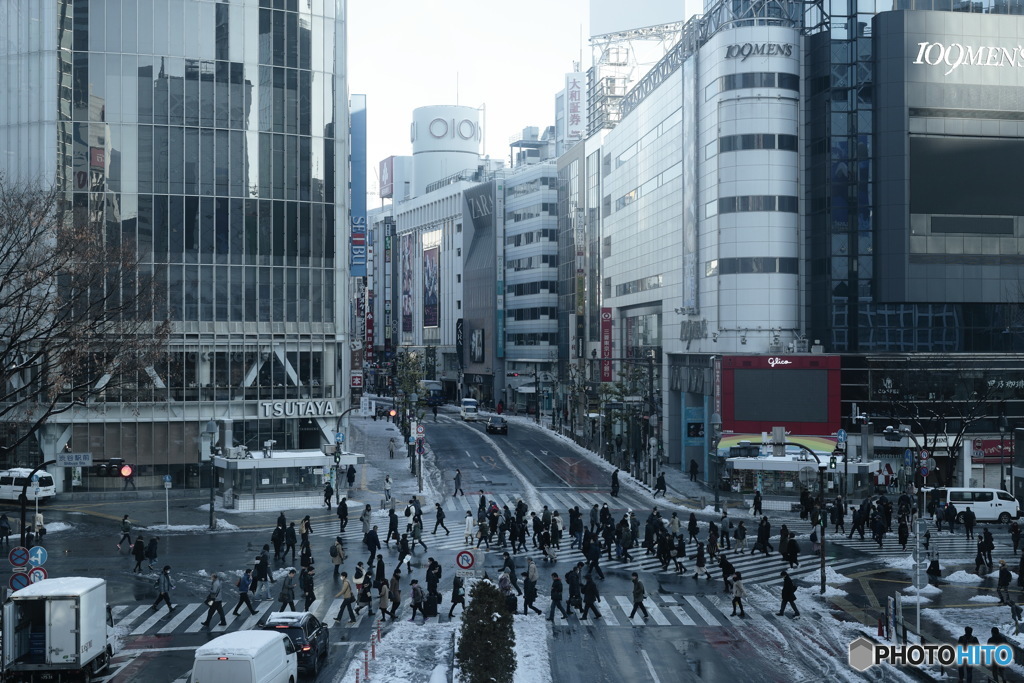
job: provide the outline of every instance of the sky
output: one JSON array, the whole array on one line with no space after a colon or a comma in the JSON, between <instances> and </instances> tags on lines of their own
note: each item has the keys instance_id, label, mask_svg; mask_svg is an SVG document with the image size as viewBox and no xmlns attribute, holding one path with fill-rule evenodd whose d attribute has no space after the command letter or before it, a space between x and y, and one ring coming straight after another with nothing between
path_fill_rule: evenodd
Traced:
<instances>
[{"instance_id":1,"label":"sky","mask_svg":"<svg viewBox=\"0 0 1024 683\"><path fill-rule=\"evenodd\" d=\"M348 3L348 55L349 93L367 95L367 118L368 208L372 209L382 204L376 196L378 162L390 155L411 155L409 132L414 108L431 105L485 106L483 152L493 158L508 158L508 140L528 126L554 126L554 95L564 88L564 76L580 60L586 67L592 62L589 44L585 41L589 30L588 0L520 0L513 2L454 0L353 0Z\"/></svg>"}]
</instances>

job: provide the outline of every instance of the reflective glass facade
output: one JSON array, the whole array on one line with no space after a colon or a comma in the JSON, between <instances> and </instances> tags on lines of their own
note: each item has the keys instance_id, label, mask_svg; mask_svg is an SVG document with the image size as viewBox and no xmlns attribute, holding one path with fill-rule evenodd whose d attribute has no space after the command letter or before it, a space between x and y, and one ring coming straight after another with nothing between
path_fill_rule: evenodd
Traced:
<instances>
[{"instance_id":1,"label":"reflective glass facade","mask_svg":"<svg viewBox=\"0 0 1024 683\"><path fill-rule=\"evenodd\" d=\"M276 439L276 449L316 448L333 430L333 421L268 419L263 402L337 397L336 310L336 214L347 215L344 193L348 126L344 81L344 0L63 0L6 2L12 43L0 57L0 72L30 100L21 107L0 108L0 148L6 153L0 169L58 179L77 215L112 244L134 243L143 264L167 293L162 315L175 323L167 362L141 381L130 406L114 394L105 400L119 405L100 419L82 414L73 419L70 449L92 451L95 457L130 457L141 466L194 461L198 434L207 419L224 419L222 435L257 450L266 439Z\"/></svg>"}]
</instances>

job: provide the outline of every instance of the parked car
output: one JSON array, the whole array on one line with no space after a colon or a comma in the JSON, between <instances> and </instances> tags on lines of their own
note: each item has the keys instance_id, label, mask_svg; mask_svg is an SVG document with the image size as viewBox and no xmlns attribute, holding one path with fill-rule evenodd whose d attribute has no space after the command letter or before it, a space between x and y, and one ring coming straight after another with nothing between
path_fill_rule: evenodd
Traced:
<instances>
[{"instance_id":1,"label":"parked car","mask_svg":"<svg viewBox=\"0 0 1024 683\"><path fill-rule=\"evenodd\" d=\"M272 612L261 628L284 633L289 636L298 653L298 668L315 677L319 673L321 665L329 656L329 627L309 612Z\"/></svg>"},{"instance_id":2,"label":"parked car","mask_svg":"<svg viewBox=\"0 0 1024 683\"><path fill-rule=\"evenodd\" d=\"M488 419L486 426L486 433L498 433L507 435L508 431L508 425L506 420L500 416L493 416Z\"/></svg>"}]
</instances>

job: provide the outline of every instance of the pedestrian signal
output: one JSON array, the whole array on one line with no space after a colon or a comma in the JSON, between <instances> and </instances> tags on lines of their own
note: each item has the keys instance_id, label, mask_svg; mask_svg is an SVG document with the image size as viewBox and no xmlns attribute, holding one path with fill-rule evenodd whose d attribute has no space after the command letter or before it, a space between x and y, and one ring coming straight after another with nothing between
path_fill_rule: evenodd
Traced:
<instances>
[{"instance_id":1,"label":"pedestrian signal","mask_svg":"<svg viewBox=\"0 0 1024 683\"><path fill-rule=\"evenodd\" d=\"M125 464L120 467L119 473L122 478L128 478L132 476L134 472L133 466L129 464Z\"/></svg>"},{"instance_id":2,"label":"pedestrian signal","mask_svg":"<svg viewBox=\"0 0 1024 683\"><path fill-rule=\"evenodd\" d=\"M829 468L832 469L836 469L836 456L831 456L829 462Z\"/></svg>"}]
</instances>

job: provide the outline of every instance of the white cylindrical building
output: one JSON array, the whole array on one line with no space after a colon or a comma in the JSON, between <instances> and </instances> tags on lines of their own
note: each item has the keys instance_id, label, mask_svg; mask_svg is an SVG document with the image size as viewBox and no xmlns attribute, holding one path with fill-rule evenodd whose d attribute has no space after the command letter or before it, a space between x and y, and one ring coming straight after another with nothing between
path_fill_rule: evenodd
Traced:
<instances>
[{"instance_id":1,"label":"white cylindrical building","mask_svg":"<svg viewBox=\"0 0 1024 683\"><path fill-rule=\"evenodd\" d=\"M415 196L423 196L428 184L468 169L475 169L479 163L482 133L479 121L479 110L471 107L448 105L423 106L414 110L411 128L411 140L413 151L413 171Z\"/></svg>"}]
</instances>

